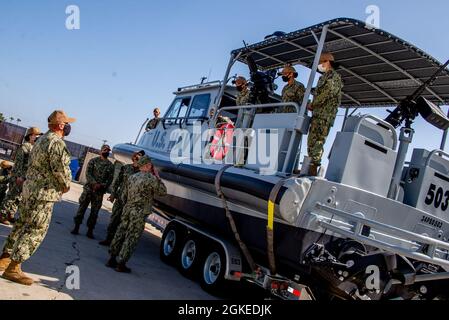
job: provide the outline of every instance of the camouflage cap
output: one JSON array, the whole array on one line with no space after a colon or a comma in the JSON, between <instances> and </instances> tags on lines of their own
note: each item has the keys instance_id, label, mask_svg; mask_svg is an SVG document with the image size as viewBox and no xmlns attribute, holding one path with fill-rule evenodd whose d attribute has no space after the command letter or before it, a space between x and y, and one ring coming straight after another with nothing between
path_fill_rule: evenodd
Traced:
<instances>
[{"instance_id":1,"label":"camouflage cap","mask_svg":"<svg viewBox=\"0 0 449 320\"><path fill-rule=\"evenodd\" d=\"M59 124L72 123L76 121L76 120L77 119L68 117L66 113L62 110L55 110L48 118L48 124Z\"/></svg>"},{"instance_id":2,"label":"camouflage cap","mask_svg":"<svg viewBox=\"0 0 449 320\"><path fill-rule=\"evenodd\" d=\"M105 144L101 147L100 151L101 150L109 149L108 150L108 151L112 151L111 147L109 145Z\"/></svg>"},{"instance_id":3,"label":"camouflage cap","mask_svg":"<svg viewBox=\"0 0 449 320\"><path fill-rule=\"evenodd\" d=\"M13 163L9 161L4 160L0 162L0 166L2 169L6 169L10 168L14 166L14 163Z\"/></svg>"},{"instance_id":4,"label":"camouflage cap","mask_svg":"<svg viewBox=\"0 0 449 320\"><path fill-rule=\"evenodd\" d=\"M280 76L284 74L285 73L295 73L297 72L295 68L294 67L290 65L286 65L281 72L278 72L279 77Z\"/></svg>"},{"instance_id":5,"label":"camouflage cap","mask_svg":"<svg viewBox=\"0 0 449 320\"><path fill-rule=\"evenodd\" d=\"M247 82L246 78L242 76L239 76L235 78L236 79L231 82L234 84L240 83L243 84L247 84Z\"/></svg>"},{"instance_id":6,"label":"camouflage cap","mask_svg":"<svg viewBox=\"0 0 449 320\"><path fill-rule=\"evenodd\" d=\"M31 127L27 130L26 135L26 136L31 135L40 135L41 133L40 129L36 127Z\"/></svg>"},{"instance_id":7,"label":"camouflage cap","mask_svg":"<svg viewBox=\"0 0 449 320\"><path fill-rule=\"evenodd\" d=\"M133 157L138 155L141 156L145 156L145 154L146 154L144 150L139 150L141 151L137 151L133 153Z\"/></svg>"},{"instance_id":8,"label":"camouflage cap","mask_svg":"<svg viewBox=\"0 0 449 320\"><path fill-rule=\"evenodd\" d=\"M335 62L335 58L333 54L329 52L325 52L321 54L320 58L320 62L331 61L331 62Z\"/></svg>"},{"instance_id":9,"label":"camouflage cap","mask_svg":"<svg viewBox=\"0 0 449 320\"><path fill-rule=\"evenodd\" d=\"M148 164L152 164L151 158L149 156L145 155L146 156L141 157L138 162L139 163L137 163L139 167L140 167L144 166Z\"/></svg>"}]
</instances>

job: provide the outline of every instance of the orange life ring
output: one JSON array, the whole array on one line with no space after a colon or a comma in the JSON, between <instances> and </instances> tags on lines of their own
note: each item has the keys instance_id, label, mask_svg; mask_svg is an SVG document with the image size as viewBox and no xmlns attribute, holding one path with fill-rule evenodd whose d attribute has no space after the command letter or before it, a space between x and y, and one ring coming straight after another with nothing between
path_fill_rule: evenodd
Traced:
<instances>
[{"instance_id":1,"label":"orange life ring","mask_svg":"<svg viewBox=\"0 0 449 320\"><path fill-rule=\"evenodd\" d=\"M234 125L230 123L224 123L218 128L216 130L210 146L210 151L211 157L217 160L223 160L225 157L229 149L229 146L232 145L233 137L233 133Z\"/></svg>"}]
</instances>

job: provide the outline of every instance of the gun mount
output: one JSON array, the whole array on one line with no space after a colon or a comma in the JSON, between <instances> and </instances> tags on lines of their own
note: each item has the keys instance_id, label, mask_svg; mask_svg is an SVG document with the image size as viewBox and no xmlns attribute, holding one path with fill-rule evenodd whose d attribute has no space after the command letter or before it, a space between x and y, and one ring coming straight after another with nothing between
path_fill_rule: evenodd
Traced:
<instances>
[{"instance_id":1,"label":"gun mount","mask_svg":"<svg viewBox=\"0 0 449 320\"><path fill-rule=\"evenodd\" d=\"M425 82L412 94L402 101L400 103L395 110L391 111L389 116L384 120L396 128L400 127L405 121L405 127L410 129L412 123L419 114L428 122L438 128L444 130L449 129L449 120L438 106L421 96L426 89L434 83L438 76L449 64L449 60L443 65Z\"/></svg>"},{"instance_id":2,"label":"gun mount","mask_svg":"<svg viewBox=\"0 0 449 320\"><path fill-rule=\"evenodd\" d=\"M250 54L247 58L247 62L250 72L250 78L253 85L251 88L249 102L252 104L265 104L270 102L269 94L275 92L274 82L276 75L276 70L271 70L264 72L259 71L255 62Z\"/></svg>"}]
</instances>

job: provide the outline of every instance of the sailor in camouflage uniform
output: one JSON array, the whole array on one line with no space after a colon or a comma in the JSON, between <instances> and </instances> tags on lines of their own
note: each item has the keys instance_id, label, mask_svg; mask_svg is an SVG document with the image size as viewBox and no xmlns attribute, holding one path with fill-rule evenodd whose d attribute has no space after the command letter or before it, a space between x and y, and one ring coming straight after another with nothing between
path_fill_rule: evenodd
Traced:
<instances>
[{"instance_id":1,"label":"sailor in camouflage uniform","mask_svg":"<svg viewBox=\"0 0 449 320\"><path fill-rule=\"evenodd\" d=\"M6 195L8 188L8 183L10 182L11 178L11 173L13 166L12 162L6 161L1 161L0 164L0 204L4 199Z\"/></svg>"},{"instance_id":2,"label":"sailor in camouflage uniform","mask_svg":"<svg viewBox=\"0 0 449 320\"><path fill-rule=\"evenodd\" d=\"M236 105L239 106L245 105L249 103L250 93L248 86L247 81L243 76L239 76L232 82L236 85L236 90L239 92L236 99Z\"/></svg>"},{"instance_id":3,"label":"sailor in camouflage uniform","mask_svg":"<svg viewBox=\"0 0 449 320\"><path fill-rule=\"evenodd\" d=\"M320 58L319 71L323 73L315 90L313 103L307 107L312 111L312 117L308 137L308 155L311 159L311 164L309 168L309 175L313 176L317 175L318 168L321 164L321 160L324 149L324 145L330 130L334 123L338 109L341 103L341 99L343 84L341 77L334 69L335 63L335 57L330 53L323 53Z\"/></svg>"},{"instance_id":4,"label":"sailor in camouflage uniform","mask_svg":"<svg viewBox=\"0 0 449 320\"><path fill-rule=\"evenodd\" d=\"M149 121L146 127L146 131L148 131L152 130L156 128L160 120L160 113L161 113L159 108L155 108L153 111L154 118Z\"/></svg>"},{"instance_id":5,"label":"sailor in camouflage uniform","mask_svg":"<svg viewBox=\"0 0 449 320\"><path fill-rule=\"evenodd\" d=\"M305 88L303 84L295 80L298 76L298 74L293 66L288 65L277 75L282 76L282 80L287 83L284 87L282 91L282 102L294 102L301 106L304 96L305 92ZM292 106L285 106L280 108L278 112L281 113L297 113L296 109Z\"/></svg>"},{"instance_id":6,"label":"sailor in camouflage uniform","mask_svg":"<svg viewBox=\"0 0 449 320\"><path fill-rule=\"evenodd\" d=\"M95 227L98 218L98 214L102 206L104 196L113 181L114 175L114 166L108 158L111 151L110 145L103 145L101 149L101 156L95 158L89 161L86 172L86 178L87 182L84 186L84 190L79 199L79 208L74 218L75 226L71 233L75 235L79 234L79 228L83 221L85 213L89 205L91 205L91 209L87 224L88 228L87 237L94 239L93 231Z\"/></svg>"},{"instance_id":7,"label":"sailor in camouflage uniform","mask_svg":"<svg viewBox=\"0 0 449 320\"><path fill-rule=\"evenodd\" d=\"M135 249L140 238L145 228L145 219L151 213L153 200L154 196L162 196L166 195L167 190L160 178L158 173L151 163L151 159L147 156L143 156L139 161L140 172L129 177L123 197L123 201L126 203L124 209L122 219L111 245L110 250L111 257L107 264L108 267L116 268L116 271L129 273L131 270L126 265Z\"/></svg>"},{"instance_id":8,"label":"sailor in camouflage uniform","mask_svg":"<svg viewBox=\"0 0 449 320\"><path fill-rule=\"evenodd\" d=\"M236 87L238 94L236 98L236 106L242 106L250 104L250 90L248 89L248 85L247 81L243 76L239 76L232 82ZM251 117L254 112L252 109L239 109L237 119L236 126L241 128L244 121L244 117Z\"/></svg>"},{"instance_id":9,"label":"sailor in camouflage uniform","mask_svg":"<svg viewBox=\"0 0 449 320\"><path fill-rule=\"evenodd\" d=\"M62 137L69 135L71 128L70 124L76 120L68 117L63 111L58 111L52 113L48 119L49 131L37 141L30 156L30 164L23 187L22 200L20 206L20 215L4 245L3 252L0 258L0 271L6 270L1 277L25 285L31 285L34 281L21 271L21 264L32 256L45 237L49 226L55 202L59 201L63 193L69 192L71 180L70 161L70 154Z\"/></svg>"},{"instance_id":10,"label":"sailor in camouflage uniform","mask_svg":"<svg viewBox=\"0 0 449 320\"><path fill-rule=\"evenodd\" d=\"M124 192L125 186L130 176L139 172L138 162L143 155L146 153L142 150L133 154L132 159L133 163L121 167L120 171L118 176L113 183L112 187L112 191L110 196L108 200L113 203L112 213L109 225L107 231L107 238L99 243L101 245L108 246L110 245L120 223L123 210L124 206L122 199L122 193Z\"/></svg>"},{"instance_id":11,"label":"sailor in camouflage uniform","mask_svg":"<svg viewBox=\"0 0 449 320\"><path fill-rule=\"evenodd\" d=\"M8 225L12 222L14 222L14 217L22 198L21 196L23 184L24 183L28 167L29 157L37 138L40 134L40 129L33 127L28 129L25 136L25 142L17 151L15 159L15 165L12 174L11 180L10 180L8 193L0 205L0 223Z\"/></svg>"}]
</instances>

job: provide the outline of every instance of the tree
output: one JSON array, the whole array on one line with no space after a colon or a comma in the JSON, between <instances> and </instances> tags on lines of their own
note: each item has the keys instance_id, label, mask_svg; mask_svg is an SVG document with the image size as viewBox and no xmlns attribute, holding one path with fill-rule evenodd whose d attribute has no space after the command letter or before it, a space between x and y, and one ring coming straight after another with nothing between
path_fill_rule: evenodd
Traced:
<instances>
[{"instance_id":1,"label":"tree","mask_svg":"<svg viewBox=\"0 0 449 320\"><path fill-rule=\"evenodd\" d=\"M5 121L5 117L4 117L3 113L0 113L0 123Z\"/></svg>"}]
</instances>

